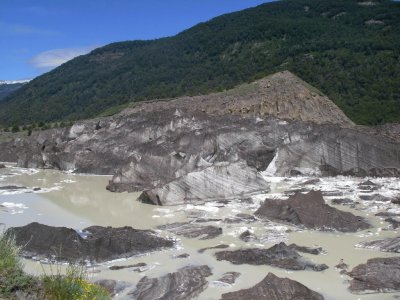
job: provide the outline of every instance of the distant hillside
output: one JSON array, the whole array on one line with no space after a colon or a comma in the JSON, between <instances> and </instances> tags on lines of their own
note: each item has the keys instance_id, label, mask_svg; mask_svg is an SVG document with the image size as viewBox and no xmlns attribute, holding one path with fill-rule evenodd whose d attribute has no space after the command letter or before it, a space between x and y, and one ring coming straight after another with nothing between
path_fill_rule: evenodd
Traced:
<instances>
[{"instance_id":1,"label":"distant hillside","mask_svg":"<svg viewBox=\"0 0 400 300\"><path fill-rule=\"evenodd\" d=\"M303 0L283 0L222 16L198 25L175 36L152 41L135 41L115 43L95 50L89 54L78 57L27 84L0 103L0 124L18 124L42 121L55 121L91 117L111 108L128 102L185 95L198 95L227 89L244 82L248 82L282 70L289 70L320 90L336 103L354 122L362 124L377 124L400 121L400 3L386 0L374 1L341 0L337 1Z\"/></svg>"},{"instance_id":2,"label":"distant hillside","mask_svg":"<svg viewBox=\"0 0 400 300\"><path fill-rule=\"evenodd\" d=\"M18 89L28 82L29 81L6 81L0 80L0 102L10 94Z\"/></svg>"}]
</instances>

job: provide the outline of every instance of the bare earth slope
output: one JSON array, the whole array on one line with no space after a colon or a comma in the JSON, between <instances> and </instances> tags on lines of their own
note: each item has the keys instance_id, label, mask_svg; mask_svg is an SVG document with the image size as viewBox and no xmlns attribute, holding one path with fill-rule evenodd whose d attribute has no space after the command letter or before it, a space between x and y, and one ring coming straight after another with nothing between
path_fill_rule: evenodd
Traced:
<instances>
[{"instance_id":1,"label":"bare earth slope","mask_svg":"<svg viewBox=\"0 0 400 300\"><path fill-rule=\"evenodd\" d=\"M328 98L319 91L300 79L289 71L284 71L272 75L252 83L241 85L231 90L223 92L200 96L178 98L161 101L152 101L138 104L136 107L126 109L123 113L127 115L141 111L154 111L172 108L179 108L183 107L192 111L202 111L209 114L218 115L232 114L250 117L260 117L273 116L281 119L305 121L306 122L313 122L318 124L329 123L348 127L354 125L352 121Z\"/></svg>"}]
</instances>

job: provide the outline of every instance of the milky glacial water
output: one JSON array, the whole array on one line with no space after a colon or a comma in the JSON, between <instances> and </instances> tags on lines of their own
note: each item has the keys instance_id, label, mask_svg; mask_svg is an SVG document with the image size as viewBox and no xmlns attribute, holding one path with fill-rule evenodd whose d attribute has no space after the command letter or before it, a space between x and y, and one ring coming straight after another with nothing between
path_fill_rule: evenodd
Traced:
<instances>
[{"instance_id":1,"label":"milky glacial water","mask_svg":"<svg viewBox=\"0 0 400 300\"><path fill-rule=\"evenodd\" d=\"M206 264L212 268L213 275L209 277L209 286L197 299L219 299L221 294L254 286L270 272L280 277L287 277L300 282L324 295L325 299L395 299L400 293L387 293L364 295L353 295L347 289L347 276L341 274L334 267L342 258L351 268L374 257L390 257L398 254L356 248L355 245L361 241L398 236L399 231L391 229L383 219L374 216L376 212L383 211L400 212L396 206L387 202L363 201L359 199L360 192L356 186L365 179L346 177L324 178L319 182L307 187L330 192L341 192L340 196L324 197L328 204L335 198L349 198L360 203L354 209L339 205L334 207L365 217L374 227L370 230L345 234L302 230L282 224L257 221L253 223L229 223L222 221L239 213L253 214L264 198L286 199L284 192L302 187L301 183L309 178L291 178L265 177L271 184L271 193L253 197L252 202L240 203L234 201L227 204L215 203L207 203L203 205L183 205L171 207L160 207L143 204L136 201L139 193L111 193L105 189L110 176L79 175L50 170L22 169L9 165L4 169L0 169L0 186L14 185L26 188L14 191L0 190L0 222L7 227L25 225L34 221L53 226L63 226L81 229L92 225L113 226L130 226L140 229L153 229L163 236L177 239L177 246L172 249L90 267L90 279L114 279L128 282L134 286L143 276L157 277L176 270L187 265L199 265ZM306 246L321 246L327 253L322 255L300 254L316 263L326 263L330 268L322 272L304 271L289 271L267 266L235 265L225 261L217 261L213 255L217 250L208 250L200 254L197 249L224 244L230 245L230 250L246 247L268 248L280 241ZM205 224L223 227L223 234L211 240L188 239L155 229L159 225L177 222L192 221L198 218L223 219ZM381 189L375 192L388 197L393 197L400 194L400 184L397 178L373 178L374 182L382 185ZM24 260L26 271L34 274L49 273L65 266L53 266L29 260ZM127 269L115 271L109 270L109 266L135 264L141 262L147 263L149 269L138 272ZM223 273L232 271L240 272L241 276L234 285L230 286L217 281ZM244 230L250 230L260 239L255 242L246 243L237 238ZM189 258L179 259L174 256L188 252ZM124 299L127 295L121 294L117 298Z\"/></svg>"}]
</instances>

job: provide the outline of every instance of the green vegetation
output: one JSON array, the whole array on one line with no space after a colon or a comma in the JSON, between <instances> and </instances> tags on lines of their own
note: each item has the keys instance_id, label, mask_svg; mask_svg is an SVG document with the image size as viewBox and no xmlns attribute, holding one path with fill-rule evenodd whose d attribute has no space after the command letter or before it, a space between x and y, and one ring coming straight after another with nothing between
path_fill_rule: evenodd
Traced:
<instances>
[{"instance_id":1,"label":"green vegetation","mask_svg":"<svg viewBox=\"0 0 400 300\"><path fill-rule=\"evenodd\" d=\"M387 0L374 0L375 5L362 5L356 0L321 1L315 0L283 0L222 16L198 25L175 36L151 41L134 41L114 43L95 50L90 54L78 57L26 84L0 103L0 124L7 126L18 124L28 124L41 121L48 122L86 118L117 111L114 107L142 100L201 94L227 89L244 82L249 82L281 70L289 70L327 95L354 121L361 124L377 124L400 121L400 3Z\"/></svg>"},{"instance_id":2,"label":"green vegetation","mask_svg":"<svg viewBox=\"0 0 400 300\"><path fill-rule=\"evenodd\" d=\"M17 291L28 292L32 292L38 290L39 282L37 279L30 275L26 275L23 271L23 267L18 257L19 249L16 245L14 239L11 237L6 236L2 233L0 233L0 296L6 297L10 297L13 293Z\"/></svg>"},{"instance_id":3,"label":"green vegetation","mask_svg":"<svg viewBox=\"0 0 400 300\"><path fill-rule=\"evenodd\" d=\"M5 98L10 94L18 89L26 83L12 83L10 84L0 84L0 101L1 101Z\"/></svg>"},{"instance_id":4,"label":"green vegetation","mask_svg":"<svg viewBox=\"0 0 400 300\"><path fill-rule=\"evenodd\" d=\"M57 274L45 275L40 278L25 274L23 270L23 266L18 256L20 249L17 247L13 238L3 233L0 233L0 297L13 298L13 295L17 292L25 293L31 295L35 295L37 299L58 300L97 300L110 299L109 293L103 288L95 284L89 282L87 276L86 267L77 265L69 265L64 275L59 269Z\"/></svg>"},{"instance_id":5,"label":"green vegetation","mask_svg":"<svg viewBox=\"0 0 400 300\"><path fill-rule=\"evenodd\" d=\"M46 295L49 300L62 300L66 299L77 300L91 300L95 299L97 300L110 299L109 293L103 288L95 284L91 283L87 280L86 266L73 265L69 265L64 276L59 272L55 275L45 275L43 278L43 285Z\"/></svg>"}]
</instances>

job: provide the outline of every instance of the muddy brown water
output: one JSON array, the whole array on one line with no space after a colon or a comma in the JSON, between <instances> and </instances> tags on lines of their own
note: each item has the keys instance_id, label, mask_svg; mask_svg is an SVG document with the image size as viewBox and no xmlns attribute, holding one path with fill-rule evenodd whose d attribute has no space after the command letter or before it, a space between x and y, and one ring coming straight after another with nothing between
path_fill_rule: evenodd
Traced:
<instances>
[{"instance_id":1,"label":"muddy brown water","mask_svg":"<svg viewBox=\"0 0 400 300\"><path fill-rule=\"evenodd\" d=\"M367 218L374 227L369 230L353 233L322 232L299 229L282 224L257 221L253 223L229 223L218 221L207 223L223 228L223 234L211 240L187 239L162 231L158 231L161 235L177 239L177 248L89 267L90 279L113 279L125 281L135 285L143 276L156 277L176 270L189 264L196 265L206 264L212 268L213 275L209 277L209 286L197 299L219 299L222 293L229 292L251 287L260 281L270 272L280 277L287 277L300 282L310 288L323 294L326 299L394 299L399 293L386 293L363 295L353 295L347 289L347 276L340 274L334 267L342 259L352 267L365 262L370 258L395 256L396 254L356 248L355 245L361 241L387 237L397 236L400 232L390 229L384 220L373 215L377 212L384 210L398 212L396 206L389 203L367 201L363 202L358 199L359 192L356 188L361 179L347 177L325 178L310 187L327 191L342 191L343 197L362 202L353 209L343 206L334 206ZM203 205L183 205L171 207L160 207L142 204L137 201L138 193L110 193L105 188L110 176L79 175L50 170L22 169L9 165L6 169L0 169L0 186L10 185L23 186L27 188L14 191L0 191L0 222L7 227L25 225L34 221L49 225L70 227L80 229L93 225L112 226L130 226L140 229L155 229L159 225L175 222L191 221L197 218L223 219L233 217L239 213L253 214L265 197L288 198L282 194L288 190L298 188L306 178L287 178L265 177L271 184L271 193L255 196L252 203L241 203L233 202L223 205L219 203L207 203ZM197 249L224 244L229 244L231 250L243 247L269 247L280 241L306 246L321 246L327 253L320 256L301 254L316 263L326 263L330 268L322 272L304 271L287 271L282 269L266 266L234 265L225 261L217 261L213 255L217 250L208 250L200 254ZM54 266L30 260L24 260L26 271L33 274L52 273L63 270L65 266ZM390 197L400 192L397 179L371 179L383 185L379 193ZM241 276L233 286L225 285L215 281L224 273L232 271L240 272ZM116 271L109 270L109 266L135 264L145 262L150 268L138 273L129 268ZM246 244L237 237L247 229L251 230L260 240ZM174 258L174 256L188 252L190 258ZM324 197L328 203L339 196ZM124 299L126 295L122 294L116 298ZM34 187L42 190L33 191Z\"/></svg>"}]
</instances>

